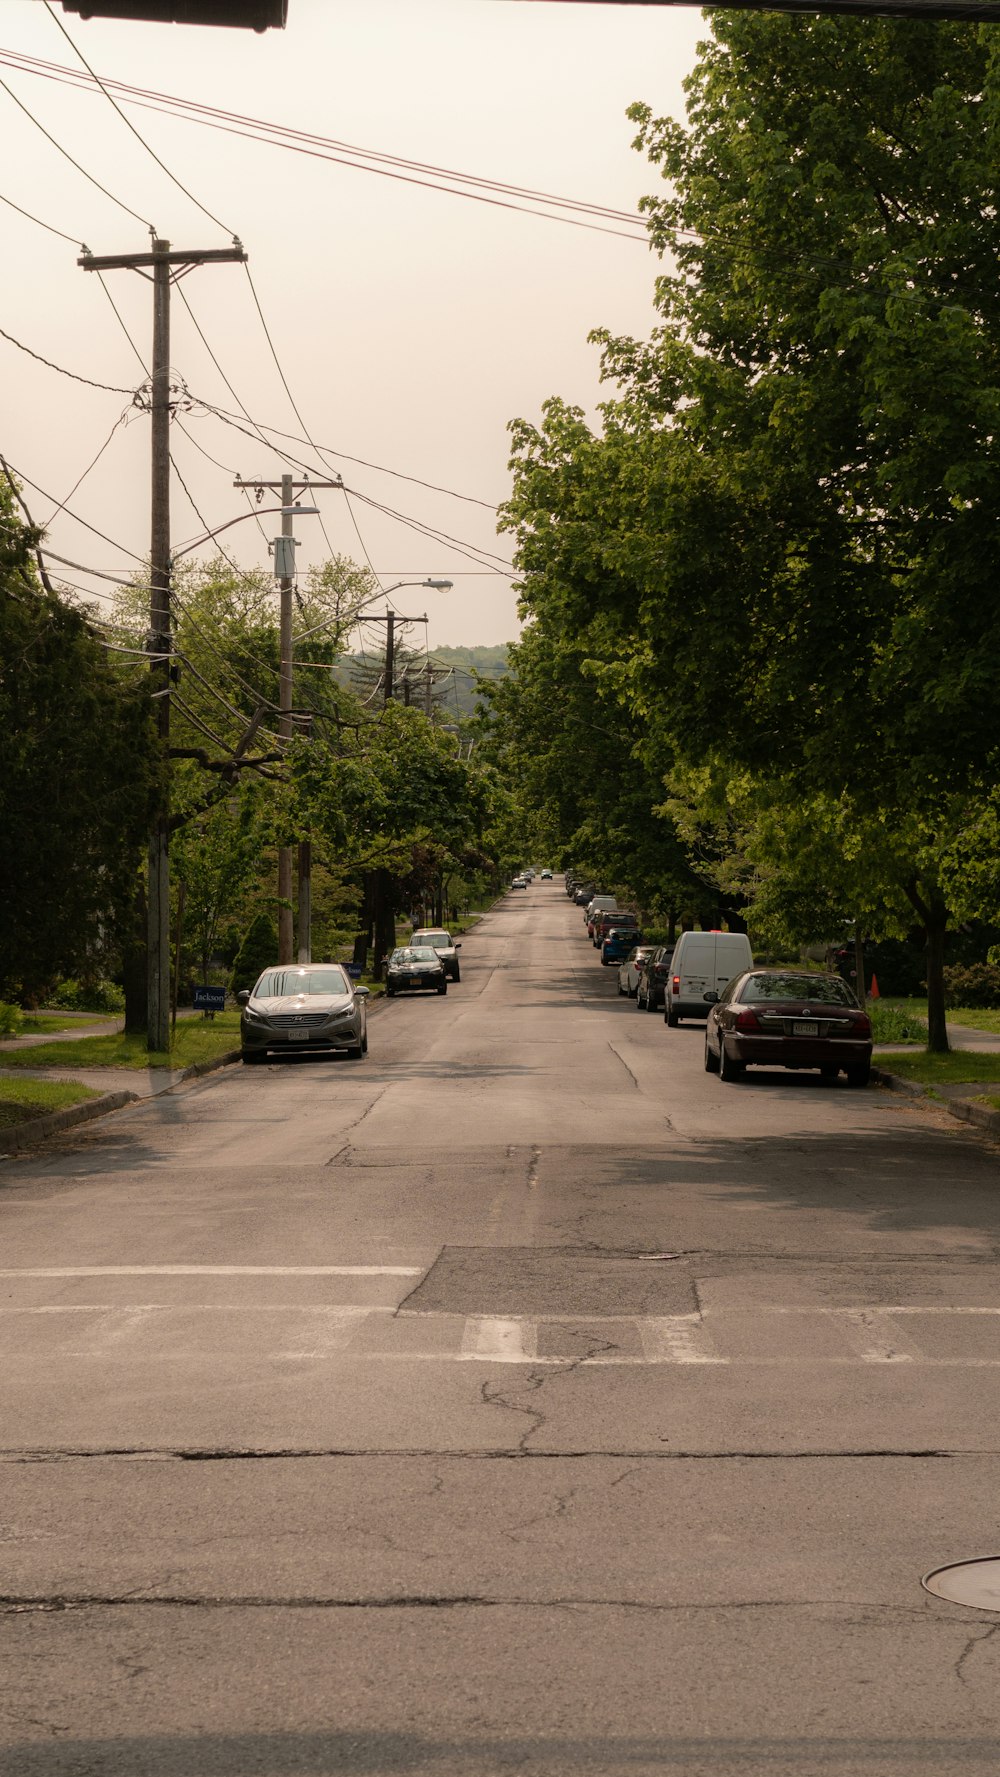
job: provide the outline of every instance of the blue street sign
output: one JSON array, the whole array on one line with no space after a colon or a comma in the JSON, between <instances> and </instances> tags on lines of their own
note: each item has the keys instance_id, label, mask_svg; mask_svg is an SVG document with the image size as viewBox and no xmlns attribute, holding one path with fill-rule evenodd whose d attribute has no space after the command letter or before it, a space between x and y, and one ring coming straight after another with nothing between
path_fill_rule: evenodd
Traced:
<instances>
[{"instance_id":1,"label":"blue street sign","mask_svg":"<svg viewBox=\"0 0 1000 1777\"><path fill-rule=\"evenodd\" d=\"M346 966L346 971L348 975L352 980L356 980L360 978L363 972L362 966L354 963L348 963Z\"/></svg>"},{"instance_id":2,"label":"blue street sign","mask_svg":"<svg viewBox=\"0 0 1000 1777\"><path fill-rule=\"evenodd\" d=\"M205 986L196 986L194 990L194 1008L210 1011L223 1011L225 1007L226 991L223 987Z\"/></svg>"}]
</instances>

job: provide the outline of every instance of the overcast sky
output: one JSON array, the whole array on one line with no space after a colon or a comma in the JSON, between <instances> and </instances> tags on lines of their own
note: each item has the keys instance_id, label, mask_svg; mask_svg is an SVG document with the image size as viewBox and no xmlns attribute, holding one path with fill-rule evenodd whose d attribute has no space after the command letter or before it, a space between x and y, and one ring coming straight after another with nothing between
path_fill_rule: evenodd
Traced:
<instances>
[{"instance_id":1,"label":"overcast sky","mask_svg":"<svg viewBox=\"0 0 1000 1777\"><path fill-rule=\"evenodd\" d=\"M393 600L404 614L430 613L430 645L503 643L517 635L516 594L508 574L483 571L484 552L511 557L490 510L347 461L342 452L493 504L509 492L507 422L516 415L535 420L552 393L592 409L600 396L591 326L646 335L656 263L643 242L542 219L217 131L178 117L125 105L127 118L216 223L168 179L102 95L7 65L0 77L34 117L137 221L74 169L1 87L3 196L98 254L144 251L147 221L177 248L223 248L239 234L280 363L318 453L306 444L287 448L358 491L470 547L478 562L336 491L318 496L332 549L364 559L351 511L383 586L431 575L453 578L450 594L404 589ZM291 0L283 34L90 20L54 10L98 75L392 155L630 211L658 180L632 147L625 107L636 98L677 116L704 22L694 9L493 0ZM48 544L63 557L111 572L148 551L149 419L134 411L71 498L71 491L129 405L128 396L86 387L46 368L0 338L3 395L0 449L45 495L26 488L37 523L63 502L112 540L103 542L63 512L53 519ZM0 204L4 269L1 326L34 351L83 376L131 389L143 375L97 277L76 267L76 248ZM227 264L192 271L181 286L227 379L254 420L301 435L241 268ZM279 455L213 416L193 411L171 438L177 466L209 528L245 510L231 476L280 476ZM0 0L0 50L83 70L42 0ZM238 407L176 296L170 362L193 394L236 412ZM147 363L151 323L150 287L134 272L114 271L105 282ZM266 541L252 520L226 532L224 543L241 566L267 565ZM204 529L175 480L171 534L177 549ZM327 553L317 518L298 521L299 568ZM97 585L68 567L66 579Z\"/></svg>"}]
</instances>

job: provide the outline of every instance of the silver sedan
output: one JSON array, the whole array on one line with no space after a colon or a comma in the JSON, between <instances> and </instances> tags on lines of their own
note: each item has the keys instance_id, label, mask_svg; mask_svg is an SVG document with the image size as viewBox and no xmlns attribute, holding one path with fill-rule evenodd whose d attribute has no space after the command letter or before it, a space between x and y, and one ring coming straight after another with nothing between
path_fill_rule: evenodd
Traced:
<instances>
[{"instance_id":1,"label":"silver sedan","mask_svg":"<svg viewBox=\"0 0 1000 1777\"><path fill-rule=\"evenodd\" d=\"M243 1064L264 1063L269 1051L325 1051L360 1059L367 1053L366 1004L370 989L354 985L340 966L327 964L276 967L265 970L250 993L245 990L235 996L242 1007L241 1026L241 1053Z\"/></svg>"}]
</instances>

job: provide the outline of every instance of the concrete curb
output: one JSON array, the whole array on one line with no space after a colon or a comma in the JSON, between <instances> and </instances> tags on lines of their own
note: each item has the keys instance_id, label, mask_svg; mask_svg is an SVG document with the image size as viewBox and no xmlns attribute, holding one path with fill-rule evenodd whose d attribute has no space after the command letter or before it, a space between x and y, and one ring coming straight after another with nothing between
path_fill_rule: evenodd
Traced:
<instances>
[{"instance_id":1,"label":"concrete curb","mask_svg":"<svg viewBox=\"0 0 1000 1777\"><path fill-rule=\"evenodd\" d=\"M0 1131L0 1146L7 1152L13 1152L42 1141L57 1133L122 1108L129 1103L138 1101L139 1095L129 1091L118 1091L26 1121L23 1125Z\"/></svg>"},{"instance_id":2,"label":"concrete curb","mask_svg":"<svg viewBox=\"0 0 1000 1777\"><path fill-rule=\"evenodd\" d=\"M963 1099L936 1099L932 1101L954 1117L982 1129L1000 1141L1000 1111L996 1111ZM919 1098L927 1098L930 1089L916 1082L908 1081L877 1067L872 1069L873 1078L880 1084L892 1091Z\"/></svg>"}]
</instances>

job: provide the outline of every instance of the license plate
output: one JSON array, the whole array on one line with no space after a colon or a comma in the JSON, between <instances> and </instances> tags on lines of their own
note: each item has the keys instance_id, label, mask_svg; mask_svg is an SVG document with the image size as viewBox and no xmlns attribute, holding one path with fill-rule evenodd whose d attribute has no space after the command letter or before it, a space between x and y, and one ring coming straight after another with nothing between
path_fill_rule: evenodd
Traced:
<instances>
[{"instance_id":1,"label":"license plate","mask_svg":"<svg viewBox=\"0 0 1000 1777\"><path fill-rule=\"evenodd\" d=\"M797 1036L808 1037L818 1037L819 1031L818 1021L800 1021L793 1022L793 1034Z\"/></svg>"},{"instance_id":2,"label":"license plate","mask_svg":"<svg viewBox=\"0 0 1000 1777\"><path fill-rule=\"evenodd\" d=\"M293 1029L288 1031L287 1035L288 1041L303 1041L307 1039L309 1034L308 1030L304 1029Z\"/></svg>"}]
</instances>

